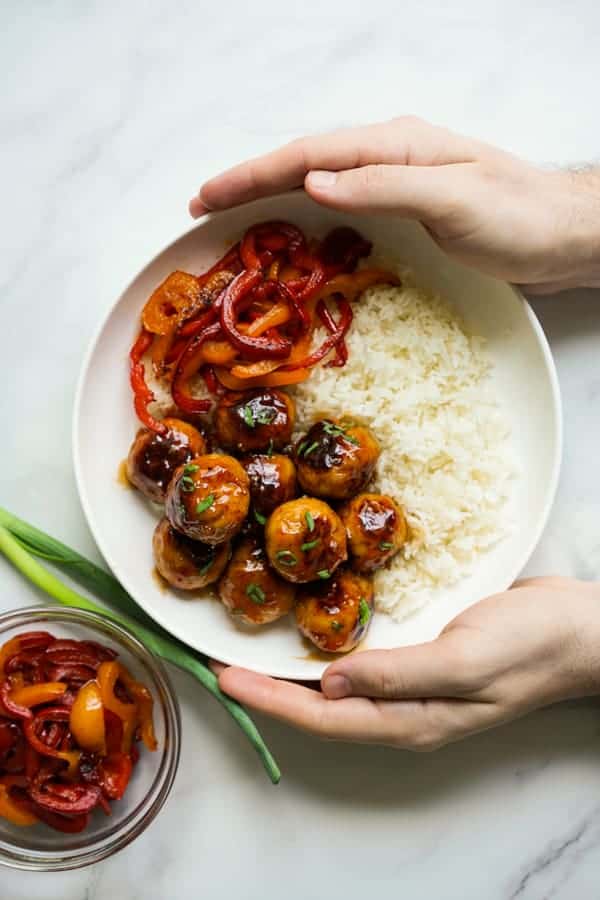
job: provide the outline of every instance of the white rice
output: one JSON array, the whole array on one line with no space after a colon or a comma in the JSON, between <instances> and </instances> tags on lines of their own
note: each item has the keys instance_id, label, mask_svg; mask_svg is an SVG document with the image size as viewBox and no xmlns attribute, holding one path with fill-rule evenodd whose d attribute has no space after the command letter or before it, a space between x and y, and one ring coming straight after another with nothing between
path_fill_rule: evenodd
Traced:
<instances>
[{"instance_id":1,"label":"white rice","mask_svg":"<svg viewBox=\"0 0 600 900\"><path fill-rule=\"evenodd\" d=\"M380 286L369 289L354 306L354 320L348 337L349 359L344 368L317 367L306 382L290 390L296 397L299 429L307 428L318 416L348 414L372 427L383 449L371 489L390 494L405 507L412 537L390 566L375 575L376 607L400 620L424 605L437 593L467 575L476 559L511 530L507 505L515 469L511 461L509 429L489 382L491 364L485 352L483 339L469 334L460 318L442 299L415 285L408 273L402 273L402 287Z\"/></svg>"}]
</instances>

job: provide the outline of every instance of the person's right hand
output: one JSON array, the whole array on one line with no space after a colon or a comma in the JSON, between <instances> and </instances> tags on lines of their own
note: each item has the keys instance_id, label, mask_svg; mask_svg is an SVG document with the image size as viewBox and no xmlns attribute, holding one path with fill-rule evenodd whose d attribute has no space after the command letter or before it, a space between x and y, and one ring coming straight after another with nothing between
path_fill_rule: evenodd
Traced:
<instances>
[{"instance_id":1,"label":"person's right hand","mask_svg":"<svg viewBox=\"0 0 600 900\"><path fill-rule=\"evenodd\" d=\"M193 217L301 186L319 203L342 211L385 212L420 220L444 250L466 264L500 278L525 285L532 292L548 292L579 285L600 286L600 173L592 172L545 171L500 150L470 138L459 136L413 117L401 117L385 123L299 139L267 155L245 162L205 183L189 205Z\"/></svg>"}]
</instances>

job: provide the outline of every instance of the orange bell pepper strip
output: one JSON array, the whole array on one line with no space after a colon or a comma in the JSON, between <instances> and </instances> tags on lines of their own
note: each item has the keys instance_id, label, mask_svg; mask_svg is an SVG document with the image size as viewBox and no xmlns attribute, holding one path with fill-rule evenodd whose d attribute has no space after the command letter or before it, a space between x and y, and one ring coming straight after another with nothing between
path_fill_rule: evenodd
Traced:
<instances>
[{"instance_id":1,"label":"orange bell pepper strip","mask_svg":"<svg viewBox=\"0 0 600 900\"><path fill-rule=\"evenodd\" d=\"M137 707L135 703L125 703L118 699L114 692L115 685L121 673L121 665L115 661L101 663L97 671L97 680L100 690L102 701L105 707L121 719L123 726L122 752L126 753L130 751L138 718Z\"/></svg>"},{"instance_id":2,"label":"orange bell pepper strip","mask_svg":"<svg viewBox=\"0 0 600 900\"><path fill-rule=\"evenodd\" d=\"M291 385L305 381L310 376L310 369L306 368L300 368L293 371L284 371L278 370L256 378L249 378L241 379L234 376L226 369L216 369L215 372L220 382L229 390L245 390L252 387L273 387ZM281 364L285 365L287 361L283 360Z\"/></svg>"},{"instance_id":3,"label":"orange bell pepper strip","mask_svg":"<svg viewBox=\"0 0 600 900\"><path fill-rule=\"evenodd\" d=\"M174 271L156 288L144 306L142 313L142 324L144 329L152 334L163 335L167 334L177 322L193 313L200 301L201 293L201 287L199 281L194 275L181 271Z\"/></svg>"},{"instance_id":4,"label":"orange bell pepper strip","mask_svg":"<svg viewBox=\"0 0 600 900\"><path fill-rule=\"evenodd\" d=\"M0 817L5 819L17 826L31 826L36 824L40 821L36 816L17 805L10 796L9 791L9 784L6 783L6 779L0 779Z\"/></svg>"},{"instance_id":5,"label":"orange bell pepper strip","mask_svg":"<svg viewBox=\"0 0 600 900\"><path fill-rule=\"evenodd\" d=\"M85 750L102 755L106 755L106 736L105 731L104 708L101 691L97 681L89 681L80 688L71 707L69 723L70 730L78 745Z\"/></svg>"},{"instance_id":6,"label":"orange bell pepper strip","mask_svg":"<svg viewBox=\"0 0 600 900\"><path fill-rule=\"evenodd\" d=\"M63 695L67 688L66 684L62 682L43 682L20 687L12 690L9 698L18 705L29 708L40 704L44 704L52 701Z\"/></svg>"},{"instance_id":7,"label":"orange bell pepper strip","mask_svg":"<svg viewBox=\"0 0 600 900\"><path fill-rule=\"evenodd\" d=\"M341 294L348 300L355 300L357 296L373 285L384 283L397 285L401 283L399 277L387 270L374 268L358 270L353 273L336 275L320 287L313 296L317 300L325 298L335 293Z\"/></svg>"},{"instance_id":8,"label":"orange bell pepper strip","mask_svg":"<svg viewBox=\"0 0 600 900\"><path fill-rule=\"evenodd\" d=\"M148 750L153 751L157 750L158 744L154 730L152 710L153 712L153 699L151 694L147 687L134 679L125 667L121 665L119 677L125 686L128 692L135 702L137 706L138 714L138 722L142 740Z\"/></svg>"}]
</instances>

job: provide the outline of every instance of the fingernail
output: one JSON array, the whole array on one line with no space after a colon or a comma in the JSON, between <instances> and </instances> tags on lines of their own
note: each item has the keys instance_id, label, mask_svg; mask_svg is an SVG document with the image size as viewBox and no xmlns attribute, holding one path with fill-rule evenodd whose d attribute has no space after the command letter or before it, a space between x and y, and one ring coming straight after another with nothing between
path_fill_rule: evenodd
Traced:
<instances>
[{"instance_id":1,"label":"fingernail","mask_svg":"<svg viewBox=\"0 0 600 900\"><path fill-rule=\"evenodd\" d=\"M337 178L337 173L323 170L316 170L311 172L307 175L311 187L319 189L329 189L335 185Z\"/></svg>"},{"instance_id":2,"label":"fingernail","mask_svg":"<svg viewBox=\"0 0 600 900\"><path fill-rule=\"evenodd\" d=\"M190 202L188 208L190 213L193 218L198 218L208 212L208 208L202 202L199 197L194 197Z\"/></svg>"},{"instance_id":3,"label":"fingernail","mask_svg":"<svg viewBox=\"0 0 600 900\"><path fill-rule=\"evenodd\" d=\"M331 699L339 699L348 696L351 692L351 684L348 678L343 675L333 674L324 677L322 684L323 691L326 696Z\"/></svg>"}]
</instances>

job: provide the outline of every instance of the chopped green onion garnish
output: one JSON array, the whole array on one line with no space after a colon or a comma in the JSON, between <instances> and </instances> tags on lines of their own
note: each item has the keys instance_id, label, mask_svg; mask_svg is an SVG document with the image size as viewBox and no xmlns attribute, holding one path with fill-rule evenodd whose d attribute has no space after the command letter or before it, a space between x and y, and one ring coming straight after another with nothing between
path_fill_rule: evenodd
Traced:
<instances>
[{"instance_id":1,"label":"chopped green onion garnish","mask_svg":"<svg viewBox=\"0 0 600 900\"><path fill-rule=\"evenodd\" d=\"M275 419L277 415L277 411L272 408L270 409L265 409L260 412L256 418L257 423L263 425L267 425L271 423Z\"/></svg>"},{"instance_id":2,"label":"chopped green onion garnish","mask_svg":"<svg viewBox=\"0 0 600 900\"><path fill-rule=\"evenodd\" d=\"M267 454L269 457L273 455L274 447L274 442L272 438L269 440L268 451L267 449Z\"/></svg>"},{"instance_id":3,"label":"chopped green onion garnish","mask_svg":"<svg viewBox=\"0 0 600 900\"><path fill-rule=\"evenodd\" d=\"M311 513L307 510L305 513L305 518L309 532L313 531L315 527L314 519Z\"/></svg>"},{"instance_id":4,"label":"chopped green onion garnish","mask_svg":"<svg viewBox=\"0 0 600 900\"><path fill-rule=\"evenodd\" d=\"M214 502L214 496L211 492L204 500L197 504L196 509L196 514L202 514L212 506Z\"/></svg>"},{"instance_id":5,"label":"chopped green onion garnish","mask_svg":"<svg viewBox=\"0 0 600 900\"><path fill-rule=\"evenodd\" d=\"M301 456L308 443L305 439L300 444L298 448L298 456Z\"/></svg>"},{"instance_id":6,"label":"chopped green onion garnish","mask_svg":"<svg viewBox=\"0 0 600 900\"><path fill-rule=\"evenodd\" d=\"M341 630L343 626L342 623L337 620L332 620L331 625L332 630L336 631L336 632Z\"/></svg>"},{"instance_id":7,"label":"chopped green onion garnish","mask_svg":"<svg viewBox=\"0 0 600 900\"><path fill-rule=\"evenodd\" d=\"M256 510L254 510L254 517L257 522L262 525L265 525L266 521L267 520L265 516L260 513Z\"/></svg>"},{"instance_id":8,"label":"chopped green onion garnish","mask_svg":"<svg viewBox=\"0 0 600 900\"><path fill-rule=\"evenodd\" d=\"M198 471L199 467L198 465L194 464L186 464L184 468L184 473L185 475L189 475L193 474Z\"/></svg>"},{"instance_id":9,"label":"chopped green onion garnish","mask_svg":"<svg viewBox=\"0 0 600 900\"><path fill-rule=\"evenodd\" d=\"M332 576L328 569L322 569L317 572L317 576L323 580L328 579Z\"/></svg>"},{"instance_id":10,"label":"chopped green onion garnish","mask_svg":"<svg viewBox=\"0 0 600 900\"><path fill-rule=\"evenodd\" d=\"M381 541L378 546L380 550L387 550L392 549L394 545L391 542Z\"/></svg>"},{"instance_id":11,"label":"chopped green onion garnish","mask_svg":"<svg viewBox=\"0 0 600 900\"><path fill-rule=\"evenodd\" d=\"M293 566L297 564L297 559L293 552L286 550L281 550L276 552L276 557L281 564L288 566Z\"/></svg>"},{"instance_id":12,"label":"chopped green onion garnish","mask_svg":"<svg viewBox=\"0 0 600 900\"><path fill-rule=\"evenodd\" d=\"M193 492L195 489L195 484L192 478L187 475L183 475L181 479L181 489L185 492Z\"/></svg>"},{"instance_id":13,"label":"chopped green onion garnish","mask_svg":"<svg viewBox=\"0 0 600 900\"><path fill-rule=\"evenodd\" d=\"M304 552L311 550L315 547L320 543L320 539L317 538L311 541L306 542L301 545L301 550Z\"/></svg>"},{"instance_id":14,"label":"chopped green onion garnish","mask_svg":"<svg viewBox=\"0 0 600 900\"><path fill-rule=\"evenodd\" d=\"M360 442L357 439L350 435L345 432L343 434L343 438L348 442L356 446L360 446Z\"/></svg>"},{"instance_id":15,"label":"chopped green onion garnish","mask_svg":"<svg viewBox=\"0 0 600 900\"><path fill-rule=\"evenodd\" d=\"M246 593L255 604L261 605L265 603L265 594L261 587L254 583L249 583L246 588Z\"/></svg>"},{"instance_id":16,"label":"chopped green onion garnish","mask_svg":"<svg viewBox=\"0 0 600 900\"><path fill-rule=\"evenodd\" d=\"M246 424L250 428L255 428L255 421L253 412L250 406L247 405L243 407L243 417Z\"/></svg>"},{"instance_id":17,"label":"chopped green onion garnish","mask_svg":"<svg viewBox=\"0 0 600 900\"><path fill-rule=\"evenodd\" d=\"M213 554L206 563L203 564L198 570L200 575L204 575L209 570L212 565L214 561L214 554Z\"/></svg>"},{"instance_id":18,"label":"chopped green onion garnish","mask_svg":"<svg viewBox=\"0 0 600 900\"><path fill-rule=\"evenodd\" d=\"M369 606L365 599L362 596L359 602L359 621L361 626L365 626L369 622L371 615L371 611Z\"/></svg>"},{"instance_id":19,"label":"chopped green onion garnish","mask_svg":"<svg viewBox=\"0 0 600 900\"><path fill-rule=\"evenodd\" d=\"M317 449L319 445L319 441L316 441L312 443L304 450L304 456L306 457L316 449Z\"/></svg>"}]
</instances>

